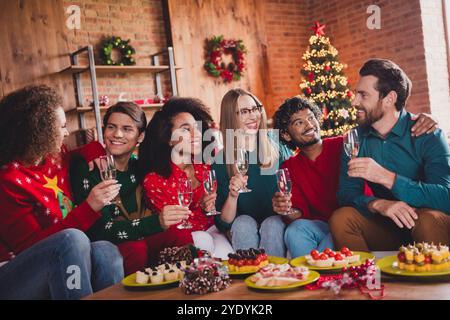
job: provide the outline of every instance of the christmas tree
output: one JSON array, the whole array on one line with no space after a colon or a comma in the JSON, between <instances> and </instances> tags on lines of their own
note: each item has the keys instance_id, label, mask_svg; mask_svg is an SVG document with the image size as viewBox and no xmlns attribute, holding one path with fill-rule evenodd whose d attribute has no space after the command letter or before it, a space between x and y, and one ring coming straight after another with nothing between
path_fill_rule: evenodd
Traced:
<instances>
[{"instance_id":1,"label":"christmas tree","mask_svg":"<svg viewBox=\"0 0 450 320\"><path fill-rule=\"evenodd\" d=\"M325 26L315 22L315 26L310 29L314 30L314 35L310 36L308 49L302 58L305 62L301 71L304 78L300 86L302 92L305 97L314 101L322 110L323 115L322 134L323 137L341 135L351 128L355 126L356 110L351 105L351 101L353 94L348 85L348 81L343 72L344 66L338 59L338 51L330 43L329 38L325 36L324 30Z\"/></svg>"}]
</instances>

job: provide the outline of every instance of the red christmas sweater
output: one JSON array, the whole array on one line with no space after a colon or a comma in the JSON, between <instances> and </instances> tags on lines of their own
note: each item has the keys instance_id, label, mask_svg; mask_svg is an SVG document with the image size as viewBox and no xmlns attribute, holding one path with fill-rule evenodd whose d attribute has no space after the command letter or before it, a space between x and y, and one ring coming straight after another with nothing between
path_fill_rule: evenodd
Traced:
<instances>
[{"instance_id":1,"label":"red christmas sweater","mask_svg":"<svg viewBox=\"0 0 450 320\"><path fill-rule=\"evenodd\" d=\"M329 138L323 139L323 149L320 155L314 161L299 153L282 163L282 168L288 168L292 183L292 206L301 210L302 214L301 218L304 219L328 221L333 212L338 209L337 192L339 183L340 163L340 157L343 146L343 136ZM372 195L372 190L365 184L365 195ZM289 224L290 222L287 218L283 220Z\"/></svg>"},{"instance_id":2,"label":"red christmas sweater","mask_svg":"<svg viewBox=\"0 0 450 320\"><path fill-rule=\"evenodd\" d=\"M187 174L172 162L171 161L172 172L169 178L165 178L153 172L146 175L144 179L143 186L145 193L146 201L149 207L153 207L157 212L161 212L165 205L179 205L177 187L178 182L182 179L187 179ZM192 213L188 221L193 225L192 231L204 231L213 225L213 218L205 215L200 206L200 200L203 196L205 192L203 187L204 173L210 170L210 166L205 164L197 164L193 164L196 179L200 182L199 186L193 190L192 202L189 207Z\"/></svg>"},{"instance_id":3,"label":"red christmas sweater","mask_svg":"<svg viewBox=\"0 0 450 320\"><path fill-rule=\"evenodd\" d=\"M83 156L88 162L104 154L104 150L98 142L93 142L79 149L69 152L63 152L56 156L48 156L42 165L32 166L24 166L19 160L0 167L0 262L12 259L16 255L41 240L55 233L67 228L75 228L85 231L100 217L99 213L94 211L86 201L73 208L68 170L71 157L75 154Z\"/></svg>"}]
</instances>

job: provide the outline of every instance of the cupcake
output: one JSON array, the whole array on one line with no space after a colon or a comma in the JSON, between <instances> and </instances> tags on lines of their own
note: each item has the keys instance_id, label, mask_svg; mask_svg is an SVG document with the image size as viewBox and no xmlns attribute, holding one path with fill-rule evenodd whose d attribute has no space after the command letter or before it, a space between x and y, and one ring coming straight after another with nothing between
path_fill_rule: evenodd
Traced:
<instances>
[{"instance_id":1,"label":"cupcake","mask_svg":"<svg viewBox=\"0 0 450 320\"><path fill-rule=\"evenodd\" d=\"M141 284L147 284L149 280L149 275L147 273L139 271L137 271L136 274L136 283Z\"/></svg>"},{"instance_id":2,"label":"cupcake","mask_svg":"<svg viewBox=\"0 0 450 320\"><path fill-rule=\"evenodd\" d=\"M171 268L172 269L166 270L164 272L164 277L165 281L173 281L178 279L178 272L175 270Z\"/></svg>"},{"instance_id":3,"label":"cupcake","mask_svg":"<svg viewBox=\"0 0 450 320\"><path fill-rule=\"evenodd\" d=\"M153 271L150 276L151 283L154 284L159 284L163 282L164 281L164 277L163 274L157 271Z\"/></svg>"}]
</instances>

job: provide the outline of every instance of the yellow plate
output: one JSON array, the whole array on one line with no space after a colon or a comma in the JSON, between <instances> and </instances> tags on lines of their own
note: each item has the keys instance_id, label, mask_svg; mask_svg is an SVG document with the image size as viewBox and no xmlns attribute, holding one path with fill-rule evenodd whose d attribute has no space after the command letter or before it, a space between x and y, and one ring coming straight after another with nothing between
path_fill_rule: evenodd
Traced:
<instances>
[{"instance_id":1,"label":"yellow plate","mask_svg":"<svg viewBox=\"0 0 450 320\"><path fill-rule=\"evenodd\" d=\"M122 284L125 288L135 290L146 290L159 289L172 287L176 287L178 284L180 280L179 279L170 281L163 282L158 284L146 283L148 284L140 284L136 283L136 273L134 273L122 279Z\"/></svg>"},{"instance_id":2,"label":"yellow plate","mask_svg":"<svg viewBox=\"0 0 450 320\"><path fill-rule=\"evenodd\" d=\"M395 267L397 260L397 256L387 256L377 261L377 265L380 269L384 273L397 276L418 277L426 277L445 276L450 275L450 269L439 271L427 271L421 272L413 271L401 270Z\"/></svg>"},{"instance_id":3,"label":"yellow plate","mask_svg":"<svg viewBox=\"0 0 450 320\"><path fill-rule=\"evenodd\" d=\"M310 272L306 279L289 285L283 286L277 286L273 287L265 286L258 286L253 282L250 279L251 276L247 277L244 282L249 288L264 291L270 292L279 291L287 291L292 290L305 285L310 284L318 280L320 276L318 272L310 270Z\"/></svg>"},{"instance_id":4,"label":"yellow plate","mask_svg":"<svg viewBox=\"0 0 450 320\"><path fill-rule=\"evenodd\" d=\"M287 258L274 256L268 256L268 259L269 263L279 264L283 264L288 263L289 260ZM253 274L257 272L258 271L250 271L252 272L244 271L229 271L229 275L232 276L245 276ZM226 260L221 262L223 263L222 264L226 266L228 266L228 261Z\"/></svg>"},{"instance_id":5,"label":"yellow plate","mask_svg":"<svg viewBox=\"0 0 450 320\"><path fill-rule=\"evenodd\" d=\"M322 267L312 266L307 263L305 256L301 256L291 260L290 263L292 266L297 267L301 266L302 267L307 267L311 270L333 272L339 272L341 271L343 267L342 266ZM357 266L363 264L366 260L367 259L374 259L375 257L373 254L365 252L353 251L354 254L359 254L360 256L360 260L355 263L349 264L345 267Z\"/></svg>"}]
</instances>

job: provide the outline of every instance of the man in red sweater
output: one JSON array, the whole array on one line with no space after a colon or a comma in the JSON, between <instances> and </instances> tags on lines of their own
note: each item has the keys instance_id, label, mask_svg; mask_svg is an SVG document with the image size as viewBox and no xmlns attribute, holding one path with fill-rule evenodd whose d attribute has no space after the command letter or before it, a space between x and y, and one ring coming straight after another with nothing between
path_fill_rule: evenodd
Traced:
<instances>
[{"instance_id":1,"label":"man in red sweater","mask_svg":"<svg viewBox=\"0 0 450 320\"><path fill-rule=\"evenodd\" d=\"M321 251L327 248L333 248L333 243L329 227L327 222L334 210L338 208L337 195L340 167L340 159L343 143L342 136L336 137L321 139L320 128L321 110L313 103L299 97L294 97L285 101L276 112L274 116L274 128L280 130L280 140L289 147L293 149L299 148L300 152L283 163L281 168L288 168L292 182L292 190L289 197L277 192L272 199L274 211L281 215L285 215L284 219L288 226L285 232L285 241L287 249L292 257L305 255L314 249ZM429 116L421 114L412 130L412 134L417 136L434 130L437 123ZM370 189L366 187L365 193L370 194Z\"/></svg>"}]
</instances>

